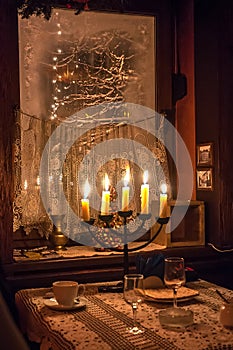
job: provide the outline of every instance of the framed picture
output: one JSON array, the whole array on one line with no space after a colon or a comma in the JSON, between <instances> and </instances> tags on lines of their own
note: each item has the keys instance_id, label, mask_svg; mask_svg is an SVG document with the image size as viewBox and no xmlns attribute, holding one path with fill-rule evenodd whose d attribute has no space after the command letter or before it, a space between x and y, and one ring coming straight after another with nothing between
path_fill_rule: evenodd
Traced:
<instances>
[{"instance_id":1,"label":"framed picture","mask_svg":"<svg viewBox=\"0 0 233 350\"><path fill-rule=\"evenodd\" d=\"M197 170L197 190L205 190L212 191L213 189L213 172L212 168L204 168L200 170Z\"/></svg>"},{"instance_id":2,"label":"framed picture","mask_svg":"<svg viewBox=\"0 0 233 350\"><path fill-rule=\"evenodd\" d=\"M205 143L197 145L197 166L213 166L213 143Z\"/></svg>"}]
</instances>

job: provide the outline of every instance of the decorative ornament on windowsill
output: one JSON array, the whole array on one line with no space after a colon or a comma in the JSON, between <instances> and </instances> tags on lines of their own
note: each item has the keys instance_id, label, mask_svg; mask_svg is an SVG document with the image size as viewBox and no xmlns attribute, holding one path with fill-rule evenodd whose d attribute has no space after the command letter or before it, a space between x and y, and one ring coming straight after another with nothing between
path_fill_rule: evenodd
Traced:
<instances>
[{"instance_id":1,"label":"decorative ornament on windowsill","mask_svg":"<svg viewBox=\"0 0 233 350\"><path fill-rule=\"evenodd\" d=\"M53 230L50 236L50 239L53 246L54 250L62 250L66 249L65 247L66 243L67 245L68 239L62 232L62 226L65 215L50 215L54 224L53 226Z\"/></svg>"}]
</instances>

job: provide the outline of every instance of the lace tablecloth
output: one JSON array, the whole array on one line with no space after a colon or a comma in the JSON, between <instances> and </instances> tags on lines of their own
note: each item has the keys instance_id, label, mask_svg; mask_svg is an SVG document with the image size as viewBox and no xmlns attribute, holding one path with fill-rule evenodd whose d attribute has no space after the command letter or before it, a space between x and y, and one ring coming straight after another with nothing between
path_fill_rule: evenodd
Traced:
<instances>
[{"instance_id":1,"label":"lace tablecloth","mask_svg":"<svg viewBox=\"0 0 233 350\"><path fill-rule=\"evenodd\" d=\"M48 289L32 289L22 290L16 293L16 302L22 329L32 341L39 342L42 350L66 350L70 349L107 350L111 349L120 350L142 349L173 350L179 349L188 350L233 350L233 330L226 329L219 323L219 311L222 301L216 292L216 286L205 281L188 283L188 287L199 290L199 296L181 305L194 312L194 324L178 331L165 329L159 324L158 315L159 310L170 305L151 302L146 302L141 305L138 314L138 320L145 330L141 335L131 335L126 328L133 325L131 306L124 301L122 293L97 293L97 288L85 289L90 291L86 296L87 304L86 308L78 311L70 311L62 312L53 310L44 305L44 297ZM233 291L217 287L227 298L233 298Z\"/></svg>"}]
</instances>

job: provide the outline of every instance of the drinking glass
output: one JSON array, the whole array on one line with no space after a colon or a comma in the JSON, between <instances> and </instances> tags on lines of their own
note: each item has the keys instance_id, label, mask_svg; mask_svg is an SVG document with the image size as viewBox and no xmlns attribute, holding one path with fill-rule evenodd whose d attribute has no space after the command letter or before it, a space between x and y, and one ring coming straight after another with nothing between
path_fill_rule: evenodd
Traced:
<instances>
[{"instance_id":1,"label":"drinking glass","mask_svg":"<svg viewBox=\"0 0 233 350\"><path fill-rule=\"evenodd\" d=\"M180 287L185 283L185 278L184 259L177 257L173 257L169 258L165 258L164 282L168 288L173 288L173 307L165 309L159 311L159 320L161 325L167 327L172 328L176 327L180 328L181 327L185 327L193 323L193 311L186 309L177 307L177 292Z\"/></svg>"},{"instance_id":2,"label":"drinking glass","mask_svg":"<svg viewBox=\"0 0 233 350\"><path fill-rule=\"evenodd\" d=\"M165 284L168 288L172 288L173 290L173 307L177 309L177 294L178 288L185 284L186 279L185 278L184 259L179 257L172 257L170 258L165 258L165 262L164 279Z\"/></svg>"},{"instance_id":3,"label":"drinking glass","mask_svg":"<svg viewBox=\"0 0 233 350\"><path fill-rule=\"evenodd\" d=\"M137 318L138 304L142 302L143 300L143 282L144 276L141 274L126 274L124 277L124 298L127 303L128 303L132 306L133 316L133 320L134 322L133 327L129 328L129 332L133 334L138 334L143 332L143 330L138 327L137 322Z\"/></svg>"}]
</instances>

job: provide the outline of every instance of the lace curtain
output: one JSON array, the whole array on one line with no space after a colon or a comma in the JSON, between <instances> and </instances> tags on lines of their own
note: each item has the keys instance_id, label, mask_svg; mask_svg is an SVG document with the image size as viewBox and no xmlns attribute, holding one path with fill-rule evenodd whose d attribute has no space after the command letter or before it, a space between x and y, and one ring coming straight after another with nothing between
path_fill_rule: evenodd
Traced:
<instances>
[{"instance_id":1,"label":"lace curtain","mask_svg":"<svg viewBox=\"0 0 233 350\"><path fill-rule=\"evenodd\" d=\"M167 161L166 150L162 142L163 124L163 116L159 121L158 133L159 139L146 131L133 125L104 124L90 130L79 139L75 139L76 135L73 131L74 127L67 123L63 132L67 135L59 135L55 148L53 159L44 174L44 181L47 181L50 213L54 215L58 213L62 204L59 200L60 191L64 191L67 200L69 204L65 217L66 225L70 238L76 239L83 228L73 225L69 210L70 209L81 218L81 208L80 204L83 197L83 187L87 176L90 183L90 187L98 189L91 199L93 208L99 208L104 175L108 174L111 186L111 211L121 210L121 194L122 180L128 165L131 171L130 186L134 192L130 205L134 213L140 212L140 186L142 182L143 174L137 163L141 164L155 180L150 190L150 202L158 203L160 187L160 180L166 180L169 184L169 175ZM27 234L33 229L38 229L39 233L47 237L53 228L50 218L43 205L40 195L40 162L44 147L51 134L57 127L55 123L39 120L34 117L18 113L17 134L15 145L15 190L14 213L14 232L22 226ZM96 145L115 139L136 141L151 151L154 156L153 163L148 157L143 147L134 151L125 149L124 143L117 150L113 150L107 160L95 151ZM57 171L56 163L60 158L60 141L71 137L73 145L67 152L62 169L62 176ZM56 176L60 177L61 189L53 187L58 183L54 180ZM97 210L93 209L91 213L91 217L97 217ZM97 178L93 172L94 167L98 169Z\"/></svg>"}]
</instances>

